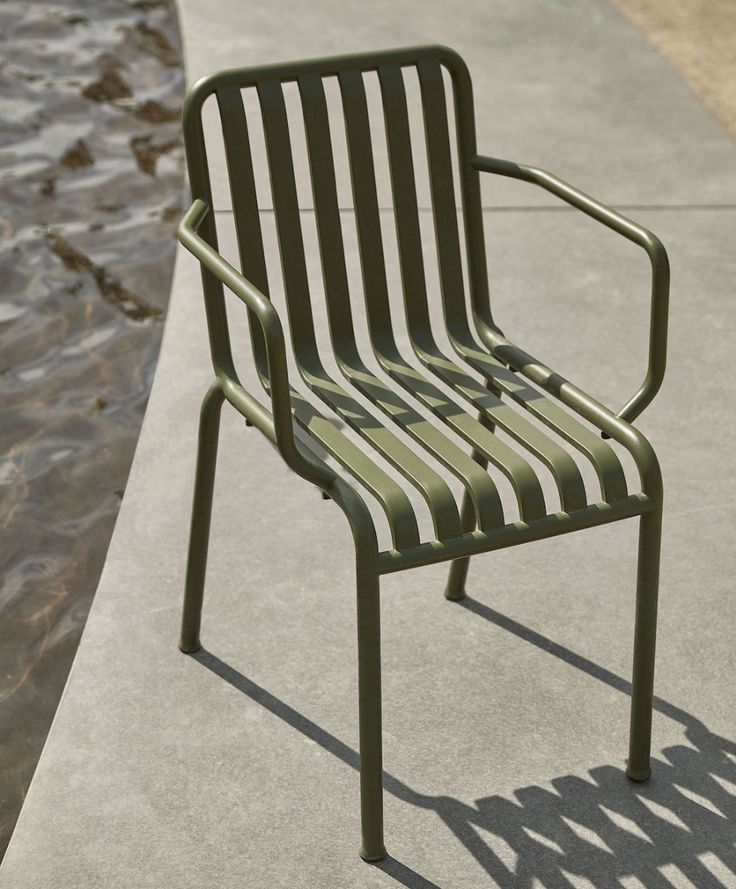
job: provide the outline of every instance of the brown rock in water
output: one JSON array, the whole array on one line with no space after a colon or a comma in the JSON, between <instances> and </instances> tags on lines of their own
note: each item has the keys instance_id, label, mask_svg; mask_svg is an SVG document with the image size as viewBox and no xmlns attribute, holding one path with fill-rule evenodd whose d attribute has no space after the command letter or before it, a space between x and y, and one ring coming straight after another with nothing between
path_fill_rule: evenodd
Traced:
<instances>
[{"instance_id":1,"label":"brown rock in water","mask_svg":"<svg viewBox=\"0 0 736 889\"><path fill-rule=\"evenodd\" d=\"M81 139L77 139L73 146L68 149L60 159L61 164L72 169L76 169L94 164L94 158L85 142Z\"/></svg>"},{"instance_id":2,"label":"brown rock in water","mask_svg":"<svg viewBox=\"0 0 736 889\"><path fill-rule=\"evenodd\" d=\"M182 208L177 204L163 208L160 215L162 219L167 222L178 221L183 214Z\"/></svg>"},{"instance_id":3,"label":"brown rock in water","mask_svg":"<svg viewBox=\"0 0 736 889\"><path fill-rule=\"evenodd\" d=\"M167 67L176 67L181 63L180 54L171 44L165 35L157 29L149 27L146 23L141 21L136 24L133 33L141 49L157 58L160 63Z\"/></svg>"},{"instance_id":4,"label":"brown rock in water","mask_svg":"<svg viewBox=\"0 0 736 889\"><path fill-rule=\"evenodd\" d=\"M148 122L155 123L159 123L179 120L180 116L180 109L172 109L160 103L153 100L149 100L138 105L134 112L135 116Z\"/></svg>"},{"instance_id":5,"label":"brown rock in water","mask_svg":"<svg viewBox=\"0 0 736 889\"><path fill-rule=\"evenodd\" d=\"M178 148L180 144L178 140L157 144L152 141L152 136L150 135L132 137L130 141L130 145L137 164L140 170L145 173L154 176L156 173L156 165L159 157L172 151Z\"/></svg>"},{"instance_id":6,"label":"brown rock in water","mask_svg":"<svg viewBox=\"0 0 736 889\"><path fill-rule=\"evenodd\" d=\"M113 68L108 68L97 81L92 82L82 90L82 95L94 101L101 102L105 102L132 97L132 91L128 85Z\"/></svg>"},{"instance_id":7,"label":"brown rock in water","mask_svg":"<svg viewBox=\"0 0 736 889\"><path fill-rule=\"evenodd\" d=\"M101 296L133 321L156 320L161 319L163 312L151 306L142 298L123 287L118 281L111 277L105 268L93 262L91 258L69 242L56 229L49 229L45 235L50 248L61 260L67 269L92 275Z\"/></svg>"}]
</instances>

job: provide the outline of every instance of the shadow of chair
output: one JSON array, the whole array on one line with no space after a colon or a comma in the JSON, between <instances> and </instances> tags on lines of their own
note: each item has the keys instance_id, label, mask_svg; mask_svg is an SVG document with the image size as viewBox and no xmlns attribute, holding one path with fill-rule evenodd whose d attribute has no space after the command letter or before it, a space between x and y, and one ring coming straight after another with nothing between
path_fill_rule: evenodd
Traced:
<instances>
[{"instance_id":1,"label":"shadow of chair","mask_svg":"<svg viewBox=\"0 0 736 889\"><path fill-rule=\"evenodd\" d=\"M673 889L669 877L678 872L697 889L730 889L736 882L736 742L712 733L699 719L673 704L655 696L654 709L683 727L683 743L668 747L652 758L652 779L645 783L626 782L623 769L605 763L584 775L553 776L548 785L517 788L511 799L496 795L478 798L473 805L448 796L431 796L417 792L395 776L384 771L385 791L406 803L435 813L500 889L519 889L537 884L538 889L580 889L581 885L602 889ZM359 768L359 753L204 648L193 657L233 687L355 770ZM469 596L460 605L474 614L629 697L631 682ZM431 880L389 855L378 867L408 889L440 889Z\"/></svg>"}]
</instances>

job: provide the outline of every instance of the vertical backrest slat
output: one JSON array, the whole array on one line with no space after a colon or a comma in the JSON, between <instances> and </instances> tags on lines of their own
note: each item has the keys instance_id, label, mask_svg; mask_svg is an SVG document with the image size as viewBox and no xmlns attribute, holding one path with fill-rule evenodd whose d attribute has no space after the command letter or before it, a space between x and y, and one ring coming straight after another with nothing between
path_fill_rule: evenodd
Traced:
<instances>
[{"instance_id":1,"label":"vertical backrest slat","mask_svg":"<svg viewBox=\"0 0 736 889\"><path fill-rule=\"evenodd\" d=\"M417 66L421 92L436 240L441 292L446 323L450 329L454 326L454 319L462 319L465 328L467 315L465 307L461 254L456 207L446 99L441 66L435 61L420 61Z\"/></svg>"},{"instance_id":2,"label":"vertical backrest slat","mask_svg":"<svg viewBox=\"0 0 736 889\"><path fill-rule=\"evenodd\" d=\"M384 110L395 220L399 252L400 266L406 314L409 327L417 332L428 329L429 323L426 286L417 203L417 197L405 86L400 66L396 64L379 66L378 71Z\"/></svg>"},{"instance_id":3,"label":"vertical backrest slat","mask_svg":"<svg viewBox=\"0 0 736 889\"><path fill-rule=\"evenodd\" d=\"M218 250L217 228L213 208L212 192L203 123L203 105L212 93L206 84L187 93L182 109L182 126L191 193L194 200L202 200L210 209L199 227L198 233L213 249ZM211 358L215 372L233 372L234 367L223 285L215 275L200 265Z\"/></svg>"},{"instance_id":4,"label":"vertical backrest slat","mask_svg":"<svg viewBox=\"0 0 736 889\"><path fill-rule=\"evenodd\" d=\"M298 82L302 96L323 273L333 341L341 330L352 332L349 291L345 273L344 219L336 205L334 149L328 129L333 110L325 111L324 78L337 77L341 91L367 315L373 341L383 349L392 341L390 307L369 115L364 80L367 72L378 72L381 79L392 172L392 185L403 286L411 279L411 295L405 301L414 333L427 326L426 285L411 160L411 148L402 70L417 70L420 79L443 307L456 317L463 298L463 257L467 256L467 286L476 319L491 324L479 176L471 161L476 151L472 88L468 67L456 53L442 46L421 46L387 51L229 70L201 81L189 94L182 113L192 194L213 207L201 113L206 98L217 93L243 272L267 296L274 283L255 186L260 181L250 140L260 121L251 121L251 107L244 105L241 90L256 90L260 99L284 284L294 344L309 348L314 342L314 322L309 300L309 286L283 84ZM233 367L222 287L210 273L202 272L212 354L217 367ZM458 242L450 177L456 172L461 187L464 228ZM202 221L200 233L213 247L217 244L215 219L212 213ZM440 81L446 70L452 77L452 115ZM457 156L447 156L448 116L457 141ZM257 359L263 354L260 330L250 324Z\"/></svg>"},{"instance_id":5,"label":"vertical backrest slat","mask_svg":"<svg viewBox=\"0 0 736 889\"><path fill-rule=\"evenodd\" d=\"M311 180L330 329L333 341L337 345L354 340L354 334L343 240L327 105L322 79L319 75L310 73L300 77L298 82L305 125Z\"/></svg>"},{"instance_id":6,"label":"vertical backrest slat","mask_svg":"<svg viewBox=\"0 0 736 889\"><path fill-rule=\"evenodd\" d=\"M472 84L468 68L456 58L452 65L452 81L458 160L463 212L463 223L467 256L469 294L473 310L476 315L493 326L489 295L488 275L484 233L480 180L480 173L472 164L472 159L477 153L475 120Z\"/></svg>"},{"instance_id":7,"label":"vertical backrest slat","mask_svg":"<svg viewBox=\"0 0 736 889\"><path fill-rule=\"evenodd\" d=\"M314 322L310 304L309 288L290 137L282 85L280 81L271 79L258 82L257 87L261 108L281 261L292 338L295 348L313 349L315 342Z\"/></svg>"},{"instance_id":8,"label":"vertical backrest slat","mask_svg":"<svg viewBox=\"0 0 736 889\"><path fill-rule=\"evenodd\" d=\"M365 77L375 71L380 85L396 235L407 322L416 340L430 331L425 267L412 147L426 151L442 303L448 326L456 319L467 326L464 289L469 285L474 309L482 316L487 314L487 289L477 174L469 162L475 145L471 87L467 70L458 56L441 48L425 47L368 58L349 57L333 67L308 62L251 72L227 72L216 91L220 110L240 256L244 274L267 295L276 280L264 242L263 219L259 210L251 140L261 121L251 121L251 107L243 103L242 88L258 92L283 280L294 347L314 350L315 336L301 216L294 165L294 150L289 130L295 119L287 109L286 83L299 87L317 232L332 344L355 339L346 258L345 220L339 207L335 159L336 146L329 128L334 114L328 103L324 78L336 76L340 88L368 325L375 345L383 351L393 343L389 291L371 131L373 110L368 104ZM413 145L405 81L406 71L418 72L426 148ZM460 234L453 182L456 174L461 184L467 230ZM445 68L452 74L455 120L451 118L443 75ZM260 328L250 325L256 357L263 358ZM450 147L453 129L458 140L458 169ZM469 282L464 281L463 256L468 250Z\"/></svg>"},{"instance_id":9,"label":"vertical backrest slat","mask_svg":"<svg viewBox=\"0 0 736 889\"><path fill-rule=\"evenodd\" d=\"M250 140L241 92L237 86L226 86L217 90L217 100L220 113L234 216L240 260L243 273L264 295L268 295L268 278L257 198ZM266 356L262 330L258 322L249 311L249 324L254 355L260 373L266 373Z\"/></svg>"},{"instance_id":10,"label":"vertical backrest slat","mask_svg":"<svg viewBox=\"0 0 736 889\"><path fill-rule=\"evenodd\" d=\"M390 329L390 317L387 282L377 194L371 135L366 96L362 73L358 70L343 70L338 76L343 105L356 222L367 317L373 339L383 338Z\"/></svg>"}]
</instances>

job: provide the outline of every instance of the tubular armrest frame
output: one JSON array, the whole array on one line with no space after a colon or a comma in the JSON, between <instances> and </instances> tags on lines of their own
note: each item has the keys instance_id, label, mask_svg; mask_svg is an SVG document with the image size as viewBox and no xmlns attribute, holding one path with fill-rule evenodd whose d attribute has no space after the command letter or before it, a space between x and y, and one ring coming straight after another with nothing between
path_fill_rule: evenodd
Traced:
<instances>
[{"instance_id":1,"label":"tubular armrest frame","mask_svg":"<svg viewBox=\"0 0 736 889\"><path fill-rule=\"evenodd\" d=\"M268 412L240 383L232 367L215 369L224 396L245 417L271 440L289 467L302 477L326 490L337 477L334 471L310 458L299 445L294 435L290 389L283 327L277 311L270 300L229 263L198 234L198 228L211 211L207 203L200 199L195 199L177 228L178 237L183 246L197 258L202 266L241 300L259 322L265 342L268 376L264 381L271 397L272 412Z\"/></svg>"},{"instance_id":2,"label":"tubular armrest frame","mask_svg":"<svg viewBox=\"0 0 736 889\"><path fill-rule=\"evenodd\" d=\"M619 419L631 422L644 410L657 394L663 380L666 364L668 308L670 274L667 253L662 243L653 233L550 173L534 167L476 154L470 162L474 169L536 184L587 215L642 247L648 254L651 265L651 305L647 373L639 389L616 415ZM517 367L517 361L510 358L515 348L503 338L495 327L482 323L480 333L497 356L508 355L511 362ZM536 374L533 379L555 394L559 394ZM576 390L575 402L579 401L579 395L592 402L581 390ZM518 357L531 358L518 350ZM575 403L565 402L577 410ZM603 430L616 439L607 428ZM562 379L548 371L553 378Z\"/></svg>"}]
</instances>

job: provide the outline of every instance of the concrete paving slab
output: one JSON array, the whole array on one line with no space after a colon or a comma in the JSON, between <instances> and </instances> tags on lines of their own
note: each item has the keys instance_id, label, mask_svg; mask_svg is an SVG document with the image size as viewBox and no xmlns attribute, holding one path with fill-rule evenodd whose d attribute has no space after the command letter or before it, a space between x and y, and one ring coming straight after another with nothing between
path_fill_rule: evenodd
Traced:
<instances>
[{"instance_id":1,"label":"concrete paving slab","mask_svg":"<svg viewBox=\"0 0 736 889\"><path fill-rule=\"evenodd\" d=\"M292 59L428 43L442 43L457 49L467 61L474 79L480 152L547 168L612 204L736 204L736 168L734 143L724 136L724 129L620 11L605 0L523 0L463 3L461 10L441 0L378 0L368 8L358 0L326 0L302 5L283 0L245 9L236 2L220 2L215 6L187 1L179 3L190 83L218 68L247 66ZM540 189L517 192L500 179L488 194L489 205L548 203ZM215 166L215 206L230 208L222 156L217 152L210 158Z\"/></svg>"},{"instance_id":2,"label":"concrete paving slab","mask_svg":"<svg viewBox=\"0 0 736 889\"><path fill-rule=\"evenodd\" d=\"M642 221L660 232L674 253L672 367L667 386L644 423L662 457L668 491L653 782L632 786L624 778L636 523L629 522L477 558L472 566L467 605L451 605L442 599L443 566L384 579L384 638L388 864L372 869L357 859L358 813L351 541L339 511L289 475L260 436L225 411L202 653L190 659L176 650L198 400L207 383L206 342L193 262L181 255L165 344L128 491L99 591L63 702L1 872L1 886L286 886L515 886L528 873L547 886L562 885L563 873L579 874L597 886L626 873L646 882L659 868L674 865L692 878L713 858L728 866L736 774L732 576L733 457L726 443L736 430L716 382L700 393L690 382L697 376L728 379L727 336L734 326L727 300L734 260L727 250L736 214L650 212ZM535 225L560 276L544 302L530 287L531 313L508 307L532 333L552 301L579 307L590 289L565 246L575 228L571 214L503 214L504 235L520 243ZM602 329L615 327L620 306L603 298L595 318ZM587 378L595 391L616 388L590 361ZM620 271L617 256L600 256L600 274L613 280ZM571 367L581 358L574 350L559 357Z\"/></svg>"},{"instance_id":3,"label":"concrete paving slab","mask_svg":"<svg viewBox=\"0 0 736 889\"><path fill-rule=\"evenodd\" d=\"M667 490L652 781L634 786L624 779L637 523L631 521L474 559L465 604L450 604L442 598L443 565L388 577L383 582L383 628L387 862L373 867L359 861L354 594L350 535L339 511L287 471L261 436L225 409L203 634L205 649L193 659L176 650L199 400L211 379L196 263L180 253L162 353L138 450L101 583L66 691L0 874L2 889L121 887L474 887L641 886L734 884L733 821L736 814L736 707L733 589L734 456L730 344L736 332L731 305L736 210L646 210L632 215L663 237L672 259L671 363L665 388L640 422L661 456ZM648 296L645 255L611 233L565 210L516 210L485 212L491 273L499 320L513 338L616 408L638 383L643 369ZM184 27L196 68L208 59L193 53L198 18L184 5ZM691 100L669 71L661 90ZM235 250L222 213L225 253ZM199 51L213 57L203 24ZM721 133L718 150L725 159L732 147ZM227 47L236 47L233 35L223 26Z\"/></svg>"}]
</instances>

